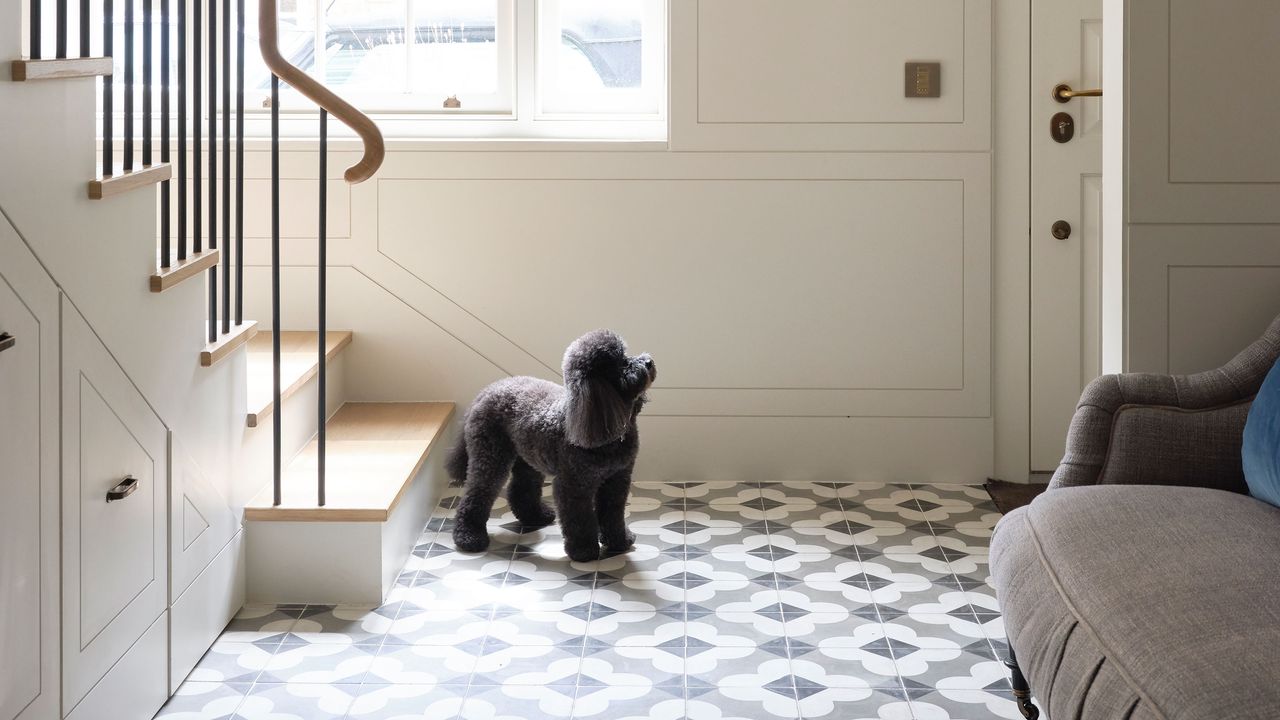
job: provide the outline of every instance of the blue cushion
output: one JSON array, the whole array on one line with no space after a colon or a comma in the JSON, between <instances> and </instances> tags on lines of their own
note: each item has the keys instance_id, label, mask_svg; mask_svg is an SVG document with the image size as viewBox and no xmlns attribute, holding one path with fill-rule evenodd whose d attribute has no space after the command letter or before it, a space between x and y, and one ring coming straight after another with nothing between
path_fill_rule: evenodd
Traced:
<instances>
[{"instance_id":1,"label":"blue cushion","mask_svg":"<svg viewBox=\"0 0 1280 720\"><path fill-rule=\"evenodd\" d=\"M1243 439L1242 456L1245 477L1251 496L1275 506L1280 506L1280 360L1269 372L1249 411Z\"/></svg>"}]
</instances>

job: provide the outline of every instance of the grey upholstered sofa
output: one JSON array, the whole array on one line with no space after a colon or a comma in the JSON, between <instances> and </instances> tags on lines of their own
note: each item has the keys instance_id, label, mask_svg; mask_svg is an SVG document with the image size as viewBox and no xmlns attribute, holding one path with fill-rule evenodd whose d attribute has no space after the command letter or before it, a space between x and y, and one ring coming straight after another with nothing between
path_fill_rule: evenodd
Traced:
<instances>
[{"instance_id":1,"label":"grey upholstered sofa","mask_svg":"<svg viewBox=\"0 0 1280 720\"><path fill-rule=\"evenodd\" d=\"M1242 433L1251 400L1280 352L1280 321L1276 319L1264 335L1223 368L1190 376L1134 374L1104 376L1091 383L1083 394L1069 431L1065 456L1050 485L1030 506L1011 512L999 524L991 546L992 573L1009 638L1015 691L1025 682L1052 720L1243 720L1280 718L1280 509L1247 496L1241 461ZM1038 711L1027 702L1019 702L1024 715L1034 717Z\"/></svg>"}]
</instances>

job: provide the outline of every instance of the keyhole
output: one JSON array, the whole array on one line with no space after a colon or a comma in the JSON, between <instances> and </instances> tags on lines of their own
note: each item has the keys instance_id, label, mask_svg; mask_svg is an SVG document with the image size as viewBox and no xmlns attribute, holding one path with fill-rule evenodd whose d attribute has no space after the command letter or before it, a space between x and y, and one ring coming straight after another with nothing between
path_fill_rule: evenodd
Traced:
<instances>
[{"instance_id":1,"label":"keyhole","mask_svg":"<svg viewBox=\"0 0 1280 720\"><path fill-rule=\"evenodd\" d=\"M1050 130L1051 136L1057 143L1065 143L1070 141L1074 135L1074 120L1072 116L1065 112L1060 112L1053 115L1051 119Z\"/></svg>"}]
</instances>

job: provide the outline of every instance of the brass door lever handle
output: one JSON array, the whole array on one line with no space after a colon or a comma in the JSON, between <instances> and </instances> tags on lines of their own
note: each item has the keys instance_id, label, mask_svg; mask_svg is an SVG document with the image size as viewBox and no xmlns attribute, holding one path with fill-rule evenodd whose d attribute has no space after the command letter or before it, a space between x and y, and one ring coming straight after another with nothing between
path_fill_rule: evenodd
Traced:
<instances>
[{"instance_id":1,"label":"brass door lever handle","mask_svg":"<svg viewBox=\"0 0 1280 720\"><path fill-rule=\"evenodd\" d=\"M1068 103L1072 98L1083 97L1103 97L1103 89L1074 90L1065 82L1054 87L1052 95L1055 100L1060 103Z\"/></svg>"}]
</instances>

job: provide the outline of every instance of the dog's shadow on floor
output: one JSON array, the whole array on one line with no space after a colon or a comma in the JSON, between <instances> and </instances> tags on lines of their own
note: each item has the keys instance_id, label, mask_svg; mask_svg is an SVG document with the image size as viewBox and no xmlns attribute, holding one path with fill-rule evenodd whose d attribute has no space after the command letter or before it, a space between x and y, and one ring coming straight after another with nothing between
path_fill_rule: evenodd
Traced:
<instances>
[{"instance_id":1,"label":"dog's shadow on floor","mask_svg":"<svg viewBox=\"0 0 1280 720\"><path fill-rule=\"evenodd\" d=\"M588 562L570 561L558 544L561 540L559 533L526 532L516 546L502 586L516 589L524 586L546 596L564 593L568 585L584 589L610 589L629 602L640 602L656 608L668 601L659 592L663 585L680 587L679 579L675 582L644 572L653 569L652 563L641 562L651 548L641 545L622 551L603 551L600 559ZM492 550L475 554L459 553L467 557L501 560L501 554Z\"/></svg>"}]
</instances>

